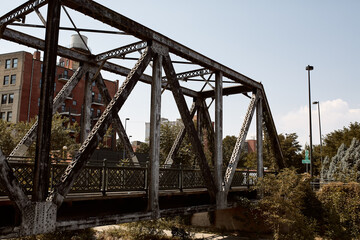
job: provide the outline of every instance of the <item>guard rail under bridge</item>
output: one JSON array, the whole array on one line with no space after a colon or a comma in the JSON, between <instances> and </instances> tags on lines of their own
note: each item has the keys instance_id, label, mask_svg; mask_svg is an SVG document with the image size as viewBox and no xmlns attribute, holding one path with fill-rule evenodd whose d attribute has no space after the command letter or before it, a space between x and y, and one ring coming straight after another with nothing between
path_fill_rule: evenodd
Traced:
<instances>
[{"instance_id":1,"label":"guard rail under bridge","mask_svg":"<svg viewBox=\"0 0 360 240\"><path fill-rule=\"evenodd\" d=\"M36 142L35 164L17 172L16 163L9 160L0 152L0 181L9 199L7 203L1 202L1 216L9 216L13 224L1 224L0 237L36 234L68 229L74 229L167 216L229 207L235 198L234 189L238 182L250 181L246 174L236 171L253 116L256 115L257 177L263 177L263 133L267 134L272 152L279 168L285 167L277 133L263 85L256 81L120 14L92 0L30 0L0 18L0 38L44 51L42 74L41 94L37 121L12 151L10 157L25 156L32 143ZM139 162L135 155L119 114L130 95L136 95L137 82L151 85L149 99L144 99L145 94L131 98L143 103L150 102L150 160L147 167L132 168L87 165L91 156L111 125L119 137L133 165ZM80 138L82 144L68 165L59 164L54 166L50 157L51 129L52 116L62 105L80 81L83 81L84 95ZM192 170L160 167L160 128L162 108L162 96L177 106L183 125L164 163L172 165L179 159L179 147L187 135L199 170ZM224 96L236 96L234 101L229 101L232 112L245 111L239 120L239 134L228 164L224 167L222 154ZM77 62L79 67L66 82L61 91L54 97L54 83L56 79L56 61L59 56ZM93 127L91 112L93 82L107 106ZM118 43L117 47L104 52L91 52L81 33L101 34L102 45L99 49ZM65 31L75 31L82 43L81 49L61 47L58 43ZM116 74L116 79L124 80L115 95L111 96L102 76L104 71ZM99 22L103 23L104 29L79 28L71 15L75 10L77 19L82 19L89 26L100 26ZM23 28L46 28L45 38L37 31L33 31L32 35L24 33ZM135 191L122 191L122 197L113 196L122 185L131 188L142 188ZM205 187L203 193L197 187L193 195L191 184ZM97 193L79 192L88 188L97 189ZM135 174L131 182L126 183L128 174ZM34 24L34 19L39 18L43 25ZM64 22L70 22L72 27L60 26ZM173 193L172 187L176 186L178 193ZM87 194L92 201L83 200ZM43 17L41 12L46 12L47 16ZM25 182L22 174L27 174ZM132 108L131 111L144 110Z\"/></svg>"}]
</instances>

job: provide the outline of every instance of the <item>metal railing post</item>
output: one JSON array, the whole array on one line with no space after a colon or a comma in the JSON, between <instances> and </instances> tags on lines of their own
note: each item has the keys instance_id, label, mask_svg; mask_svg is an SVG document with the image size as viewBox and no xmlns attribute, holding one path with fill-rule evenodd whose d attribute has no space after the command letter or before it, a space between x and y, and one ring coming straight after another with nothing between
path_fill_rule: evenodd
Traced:
<instances>
[{"instance_id":1,"label":"metal railing post","mask_svg":"<svg viewBox=\"0 0 360 240\"><path fill-rule=\"evenodd\" d=\"M148 187L148 182L147 184L148 178L148 165L149 167L148 160L145 164L144 177L144 190L147 191Z\"/></svg>"},{"instance_id":2,"label":"metal railing post","mask_svg":"<svg viewBox=\"0 0 360 240\"><path fill-rule=\"evenodd\" d=\"M250 178L250 173L248 168L247 167L246 176L246 180L247 188L250 189L250 179L249 176Z\"/></svg>"},{"instance_id":3,"label":"metal railing post","mask_svg":"<svg viewBox=\"0 0 360 240\"><path fill-rule=\"evenodd\" d=\"M103 160L102 173L102 186L101 188L103 197L104 196L106 196L106 184L107 186L106 181L107 183L106 178L107 177L106 170L107 170L106 161L107 161L106 158Z\"/></svg>"},{"instance_id":4,"label":"metal railing post","mask_svg":"<svg viewBox=\"0 0 360 240\"><path fill-rule=\"evenodd\" d=\"M180 192L183 192L183 170L181 162L179 166L180 167L179 172L179 188Z\"/></svg>"}]
</instances>

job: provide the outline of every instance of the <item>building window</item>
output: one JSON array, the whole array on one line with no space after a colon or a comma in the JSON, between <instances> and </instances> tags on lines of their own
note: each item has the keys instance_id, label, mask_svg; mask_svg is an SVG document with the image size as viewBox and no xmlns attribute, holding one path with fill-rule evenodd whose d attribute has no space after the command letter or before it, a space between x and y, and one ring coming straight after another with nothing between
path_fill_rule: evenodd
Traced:
<instances>
[{"instance_id":1,"label":"building window","mask_svg":"<svg viewBox=\"0 0 360 240\"><path fill-rule=\"evenodd\" d=\"M76 100L73 100L73 104L75 107L77 103Z\"/></svg>"},{"instance_id":2,"label":"building window","mask_svg":"<svg viewBox=\"0 0 360 240\"><path fill-rule=\"evenodd\" d=\"M18 64L18 59L16 58L14 58L12 62L12 68L17 68Z\"/></svg>"},{"instance_id":3,"label":"building window","mask_svg":"<svg viewBox=\"0 0 360 240\"><path fill-rule=\"evenodd\" d=\"M41 64L41 69L40 69L42 73L43 71L43 64Z\"/></svg>"},{"instance_id":4,"label":"building window","mask_svg":"<svg viewBox=\"0 0 360 240\"><path fill-rule=\"evenodd\" d=\"M4 113L6 112L0 112L0 119L4 121L5 121L6 114Z\"/></svg>"},{"instance_id":5,"label":"building window","mask_svg":"<svg viewBox=\"0 0 360 240\"><path fill-rule=\"evenodd\" d=\"M7 112L7 120L9 123L12 119L12 111L8 111L10 112Z\"/></svg>"},{"instance_id":6,"label":"building window","mask_svg":"<svg viewBox=\"0 0 360 240\"><path fill-rule=\"evenodd\" d=\"M71 122L76 122L76 120L73 116L71 120L73 121Z\"/></svg>"},{"instance_id":7,"label":"building window","mask_svg":"<svg viewBox=\"0 0 360 240\"><path fill-rule=\"evenodd\" d=\"M40 98L38 98L38 108L40 105Z\"/></svg>"},{"instance_id":8,"label":"building window","mask_svg":"<svg viewBox=\"0 0 360 240\"><path fill-rule=\"evenodd\" d=\"M68 71L66 70L64 70L63 74L65 79L69 78L68 77Z\"/></svg>"},{"instance_id":9,"label":"building window","mask_svg":"<svg viewBox=\"0 0 360 240\"><path fill-rule=\"evenodd\" d=\"M65 112L66 105L64 104L66 103L62 103L61 110L63 112Z\"/></svg>"},{"instance_id":10,"label":"building window","mask_svg":"<svg viewBox=\"0 0 360 240\"><path fill-rule=\"evenodd\" d=\"M42 84L42 79L40 79L40 81L39 86L41 90Z\"/></svg>"},{"instance_id":11,"label":"building window","mask_svg":"<svg viewBox=\"0 0 360 240\"><path fill-rule=\"evenodd\" d=\"M8 104L13 103L14 99L14 95L12 92L10 95L9 93L9 98L8 103L10 103Z\"/></svg>"},{"instance_id":12,"label":"building window","mask_svg":"<svg viewBox=\"0 0 360 240\"><path fill-rule=\"evenodd\" d=\"M98 118L101 114L101 110L99 109L97 109L97 116Z\"/></svg>"},{"instance_id":13,"label":"building window","mask_svg":"<svg viewBox=\"0 0 360 240\"><path fill-rule=\"evenodd\" d=\"M5 64L5 69L10 69L11 65L11 59L6 59Z\"/></svg>"},{"instance_id":14,"label":"building window","mask_svg":"<svg viewBox=\"0 0 360 240\"><path fill-rule=\"evenodd\" d=\"M10 84L15 84L16 82L16 74L12 75L11 74L11 79Z\"/></svg>"},{"instance_id":15,"label":"building window","mask_svg":"<svg viewBox=\"0 0 360 240\"><path fill-rule=\"evenodd\" d=\"M98 95L98 99L100 103L102 99L102 97L100 93L99 92Z\"/></svg>"},{"instance_id":16,"label":"building window","mask_svg":"<svg viewBox=\"0 0 360 240\"><path fill-rule=\"evenodd\" d=\"M93 116L94 110L94 108L91 108L90 111L90 115Z\"/></svg>"},{"instance_id":17,"label":"building window","mask_svg":"<svg viewBox=\"0 0 360 240\"><path fill-rule=\"evenodd\" d=\"M56 81L54 84L54 93L56 90Z\"/></svg>"},{"instance_id":18,"label":"building window","mask_svg":"<svg viewBox=\"0 0 360 240\"><path fill-rule=\"evenodd\" d=\"M1 104L6 104L7 102L7 94L2 94Z\"/></svg>"},{"instance_id":19,"label":"building window","mask_svg":"<svg viewBox=\"0 0 360 240\"><path fill-rule=\"evenodd\" d=\"M9 75L5 75L7 76L4 76L3 85L8 85L9 83Z\"/></svg>"},{"instance_id":20,"label":"building window","mask_svg":"<svg viewBox=\"0 0 360 240\"><path fill-rule=\"evenodd\" d=\"M92 86L95 86L95 81L93 81L92 84Z\"/></svg>"}]
</instances>

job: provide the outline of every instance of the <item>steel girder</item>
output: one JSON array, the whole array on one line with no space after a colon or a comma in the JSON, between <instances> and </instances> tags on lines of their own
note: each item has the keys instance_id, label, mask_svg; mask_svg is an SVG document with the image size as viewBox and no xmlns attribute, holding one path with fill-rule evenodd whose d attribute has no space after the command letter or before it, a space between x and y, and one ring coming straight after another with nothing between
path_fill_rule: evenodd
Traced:
<instances>
[{"instance_id":1,"label":"steel girder","mask_svg":"<svg viewBox=\"0 0 360 240\"><path fill-rule=\"evenodd\" d=\"M50 168L49 169L50 161L49 156L50 150L51 132L53 105L54 86L56 69L57 68L56 63L58 43L59 34L60 18L61 7L60 0L53 0L48 3L47 25L46 26L47 30L45 36L45 45L43 67L42 75L43 83L41 88L39 112L38 115L38 123L36 144L34 174L32 201L39 201L43 202L46 199L49 186Z\"/></svg>"},{"instance_id":2,"label":"steel girder","mask_svg":"<svg viewBox=\"0 0 360 240\"><path fill-rule=\"evenodd\" d=\"M136 215L145 218L155 218L162 215L158 205L158 142L160 107L160 88L171 90L177 105L184 124L184 128L177 142L180 143L185 131L189 134L194 151L197 155L204 179L211 197L216 201L219 208L225 207L226 199L238 160L240 151L243 144L253 115L256 107L258 112L257 129L261 132L261 121L269 135L280 168L284 167L283 158L276 130L264 89L261 83L255 81L154 31L143 26L93 1L87 0L62 0L61 4L92 17L120 30L139 38L140 42L134 43L96 55L78 52L61 46L53 47L51 55L58 55L80 62L97 70L94 75L99 89L101 93L109 103L105 111L90 133L54 191L50 194L46 202L31 203L22 190L4 156L0 155L0 177L10 196L22 213L23 227L29 229L26 233L45 232L45 228L54 229L56 221L56 212L52 214L61 204L98 143L102 138L110 124L116 127L124 142L129 144L128 138L124 133L121 122L117 114L138 81L153 85L152 104L152 139L152 160L149 199L149 209L152 213L144 213ZM215 180L211 173L198 134L205 124L210 130L210 137L220 145L222 135L221 100L222 96L248 92L257 92L253 96L229 165L223 178L222 174L220 149L217 149L215 165L216 165ZM38 49L46 50L50 40L45 41L5 27L19 17L23 18L35 8L45 5L47 1L29 1L0 19L1 37L5 39ZM196 91L180 86L179 80L202 75L216 73L216 88L209 91ZM99 73L101 69L128 77L112 100ZM105 60L115 57L120 57L146 47L145 52L132 70ZM203 68L176 74L172 63L169 52L201 66ZM216 130L214 134L209 113L205 102L206 98L217 98ZM26 216L37 211L48 214L35 216L41 220L51 220L52 226L41 225L39 231ZM190 114L183 95L194 98L200 104ZM154 60L153 76L142 74L150 60ZM223 77L229 78L239 85L227 88L222 88ZM196 132L192 119L197 109L201 128ZM160 57L167 77L161 77L161 62ZM42 201L45 194L41 192L35 199ZM48 27L47 31L53 38L56 33L50 33L52 27ZM56 103L63 100L55 98L53 103L56 111ZM74 86L67 86L68 92ZM36 124L31 130L35 132ZM53 29L58 32L60 27ZM259 132L257 138L262 138ZM134 153L128 150L130 156ZM260 162L258 169L262 167ZM221 191L223 195L219 197ZM61 225L66 223L56 223Z\"/></svg>"}]
</instances>

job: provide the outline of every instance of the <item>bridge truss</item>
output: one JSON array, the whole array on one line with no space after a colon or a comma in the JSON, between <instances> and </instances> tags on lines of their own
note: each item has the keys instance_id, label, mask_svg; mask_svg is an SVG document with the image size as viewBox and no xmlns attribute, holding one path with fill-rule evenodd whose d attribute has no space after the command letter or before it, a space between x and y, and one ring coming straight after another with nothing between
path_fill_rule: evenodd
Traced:
<instances>
[{"instance_id":1,"label":"bridge truss","mask_svg":"<svg viewBox=\"0 0 360 240\"><path fill-rule=\"evenodd\" d=\"M30 0L0 18L0 34L3 39L44 51L41 94L38 120L12 152L10 156L22 156L35 139L37 144L33 173L31 199L28 195L15 173L14 168L4 155L0 153L0 177L2 185L15 209L14 226L0 226L0 235L5 237L36 234L50 232L55 230L76 229L106 224L157 218L175 214L226 208L230 206L229 194L240 156L253 116L256 115L257 142L257 177L263 177L262 140L264 131L269 137L279 168L284 168L283 159L277 133L263 85L181 44L91 0ZM110 125L114 127L123 142L129 157L135 163L138 163L118 113L139 81L146 83L151 85L150 137L150 162L146 169L146 208L139 212L93 216L74 220L74 216L64 219L59 217L69 194L74 184L83 172L90 157L105 134ZM178 108L184 126L178 135L165 163L171 164L185 135L189 136L193 151L196 155L209 200L209 205L197 205L180 208L166 208L159 202L161 97L164 90L171 92ZM49 186L50 180L51 159L49 158L52 115L80 80L85 75L85 87L84 120L81 125L82 145L55 185ZM86 30L77 28L66 9L70 9L99 21L118 30L117 34L132 35L138 41L98 54L81 52L58 45L59 31L70 28L60 27L61 9L67 14L73 25L70 29L78 33ZM222 143L223 135L223 96L235 94L250 95L250 103L228 166L223 169ZM80 66L73 76L53 100L53 94L57 55L80 62ZM91 91L89 87L94 80L106 102L107 106L94 127L90 129L90 111ZM112 99L102 78L101 71L106 71L127 77ZM28 27L46 27L45 40L11 29L13 25ZM213 154L211 162L206 158L202 141L204 128L210 136ZM135 59L129 55L141 52L131 70L110 60L114 59ZM32 12L36 13L44 25L40 26L25 24L25 17ZM205 85L199 90L188 88L182 83L198 81ZM208 99L215 100L214 127L209 113ZM176 71L175 64L186 64L192 69L182 72ZM47 7L47 20L42 16L38 8ZM193 106L189 109L186 100L189 97L193 99ZM112 31L91 30L87 30L112 35ZM149 64L153 70L150 75L144 73ZM197 129L192 120L197 113ZM233 84L229 87L223 87L224 82ZM22 19L22 24L14 23ZM205 91L205 86L211 87Z\"/></svg>"}]
</instances>

